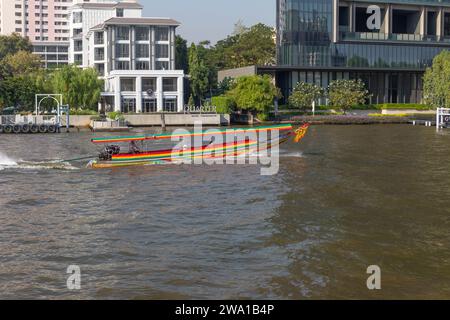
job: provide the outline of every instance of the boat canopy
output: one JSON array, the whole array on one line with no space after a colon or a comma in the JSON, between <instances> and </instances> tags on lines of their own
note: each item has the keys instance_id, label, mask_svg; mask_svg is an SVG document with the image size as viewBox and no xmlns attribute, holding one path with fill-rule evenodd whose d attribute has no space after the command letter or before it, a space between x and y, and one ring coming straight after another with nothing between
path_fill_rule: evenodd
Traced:
<instances>
[{"instance_id":1,"label":"boat canopy","mask_svg":"<svg viewBox=\"0 0 450 320\"><path fill-rule=\"evenodd\" d=\"M225 129L204 131L200 133L173 134L169 133L163 134L144 135L129 136L107 137L97 138L90 140L95 144L104 144L137 141L162 140L176 138L180 138L200 136L204 137L211 136L219 134L226 135L230 134L234 135L242 133L255 133L273 131L277 130L280 131L291 131L294 127L290 124L279 124L281 125L265 126L256 127L240 128L229 128Z\"/></svg>"}]
</instances>

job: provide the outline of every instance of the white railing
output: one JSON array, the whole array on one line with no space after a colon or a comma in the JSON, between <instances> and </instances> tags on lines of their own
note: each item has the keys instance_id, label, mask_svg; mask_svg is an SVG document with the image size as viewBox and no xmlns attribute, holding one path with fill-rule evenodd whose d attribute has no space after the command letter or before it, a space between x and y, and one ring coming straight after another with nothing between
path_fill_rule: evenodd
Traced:
<instances>
[{"instance_id":1,"label":"white railing","mask_svg":"<svg viewBox=\"0 0 450 320\"><path fill-rule=\"evenodd\" d=\"M51 124L55 125L58 124L58 117L54 115L38 115L40 116L32 115L1 115L0 118L0 124L3 125L26 124Z\"/></svg>"},{"instance_id":2,"label":"white railing","mask_svg":"<svg viewBox=\"0 0 450 320\"><path fill-rule=\"evenodd\" d=\"M450 108L438 108L436 114L436 127L437 131L438 131L443 128L447 125L450 125Z\"/></svg>"}]
</instances>

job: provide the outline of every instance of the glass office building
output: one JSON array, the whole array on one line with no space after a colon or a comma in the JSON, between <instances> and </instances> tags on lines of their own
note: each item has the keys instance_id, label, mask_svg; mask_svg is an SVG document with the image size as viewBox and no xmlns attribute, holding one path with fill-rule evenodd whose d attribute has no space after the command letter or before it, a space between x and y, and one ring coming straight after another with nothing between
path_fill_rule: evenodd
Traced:
<instances>
[{"instance_id":1,"label":"glass office building","mask_svg":"<svg viewBox=\"0 0 450 320\"><path fill-rule=\"evenodd\" d=\"M425 69L430 66L434 57L443 50L450 49L450 0L394 0L390 1L368 0L349 1L337 0L277 0L277 67L272 70L266 66L266 72L274 72L285 97L289 95L296 83L302 81L313 83L326 87L330 81L337 79L362 79L372 94L370 103L420 103L422 99L423 84L422 80ZM378 22L371 25L368 20Z\"/></svg>"}]
</instances>

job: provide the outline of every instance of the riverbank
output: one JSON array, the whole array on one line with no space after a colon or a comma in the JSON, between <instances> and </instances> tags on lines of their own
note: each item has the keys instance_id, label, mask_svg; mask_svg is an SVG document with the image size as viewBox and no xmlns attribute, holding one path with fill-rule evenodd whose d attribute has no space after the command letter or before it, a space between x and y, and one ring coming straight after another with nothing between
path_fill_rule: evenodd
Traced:
<instances>
[{"instance_id":1,"label":"riverbank","mask_svg":"<svg viewBox=\"0 0 450 320\"><path fill-rule=\"evenodd\" d=\"M271 121L268 122L272 123L289 123L298 124L307 122L316 125L362 125L385 124L406 124L410 123L413 119L417 119L417 117L412 115L410 116L387 116L379 115L381 116L359 115L318 115L314 116L308 115L303 116L294 116L287 118L282 118L281 120ZM420 119L422 120L425 118L421 115Z\"/></svg>"}]
</instances>

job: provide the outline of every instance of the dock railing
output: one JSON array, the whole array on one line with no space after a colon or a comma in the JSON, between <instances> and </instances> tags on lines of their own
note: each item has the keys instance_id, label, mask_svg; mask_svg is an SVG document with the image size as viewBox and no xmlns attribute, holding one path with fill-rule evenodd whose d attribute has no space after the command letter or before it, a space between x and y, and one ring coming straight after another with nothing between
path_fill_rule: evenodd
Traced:
<instances>
[{"instance_id":1,"label":"dock railing","mask_svg":"<svg viewBox=\"0 0 450 320\"><path fill-rule=\"evenodd\" d=\"M446 126L450 125L450 108L438 108L436 114L436 130L438 131Z\"/></svg>"}]
</instances>

